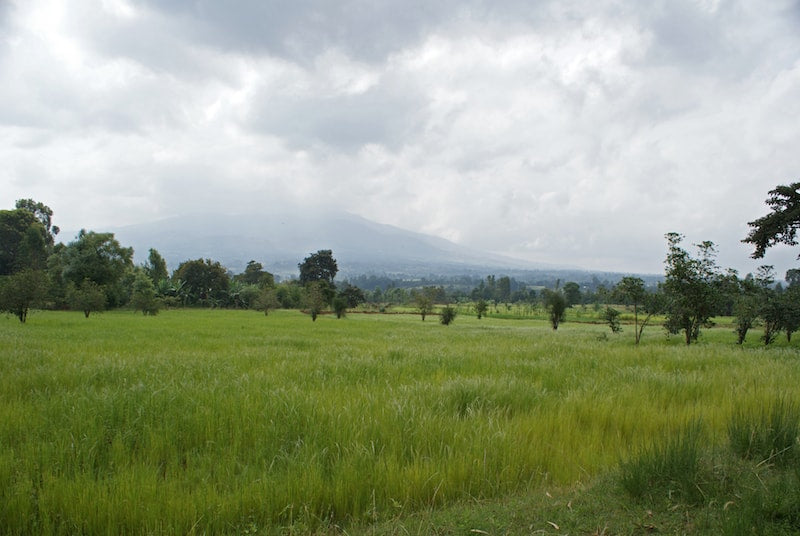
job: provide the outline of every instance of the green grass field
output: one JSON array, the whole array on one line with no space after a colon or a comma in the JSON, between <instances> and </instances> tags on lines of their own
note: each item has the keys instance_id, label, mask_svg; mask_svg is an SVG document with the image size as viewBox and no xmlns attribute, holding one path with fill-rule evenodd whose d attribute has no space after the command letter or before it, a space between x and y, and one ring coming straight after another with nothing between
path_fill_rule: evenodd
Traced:
<instances>
[{"instance_id":1,"label":"green grass field","mask_svg":"<svg viewBox=\"0 0 800 536\"><path fill-rule=\"evenodd\" d=\"M794 346L759 347L753 331L749 347L737 347L729 327L706 331L698 345L686 347L679 336L667 339L659 327L647 328L641 347L633 346L632 327L615 337L602 325L566 323L555 333L545 322L459 316L449 328L413 315L350 314L345 320L323 315L315 323L297 311L278 311L267 316L247 310L170 310L150 318L128 312L110 312L84 319L81 313L35 312L24 326L11 317L0 317L0 533L17 534L233 534L313 532L382 533L554 533L634 533L658 522L663 530L688 531L682 509L660 521L646 519L654 506L627 499L614 478L621 463L654 444L667 443L693 423L702 425L702 445L711 451L726 445L732 416L755 412L777 399L800 401L800 351ZM707 524L693 523L693 531L713 533L723 505L706 504Z\"/></svg>"}]
</instances>

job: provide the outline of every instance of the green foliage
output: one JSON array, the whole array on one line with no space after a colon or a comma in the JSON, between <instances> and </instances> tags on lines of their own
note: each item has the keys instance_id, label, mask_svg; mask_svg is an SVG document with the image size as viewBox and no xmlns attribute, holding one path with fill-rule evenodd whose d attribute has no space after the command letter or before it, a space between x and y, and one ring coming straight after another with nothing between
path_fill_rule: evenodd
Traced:
<instances>
[{"instance_id":1,"label":"green foliage","mask_svg":"<svg viewBox=\"0 0 800 536\"><path fill-rule=\"evenodd\" d=\"M667 438L658 438L636 455L620 465L622 487L633 497L639 499L671 496L676 493L685 501L691 504L696 504L704 498L701 486L701 429L698 423L693 423Z\"/></svg>"},{"instance_id":2,"label":"green foliage","mask_svg":"<svg viewBox=\"0 0 800 536\"><path fill-rule=\"evenodd\" d=\"M440 320L441 324L446 325L450 325L454 320L457 315L457 311L452 305L448 305L441 309Z\"/></svg>"},{"instance_id":3,"label":"green foliage","mask_svg":"<svg viewBox=\"0 0 800 536\"><path fill-rule=\"evenodd\" d=\"M59 251L59 262L64 283L72 282L75 286L80 286L87 278L105 289L108 305L115 306L121 305L127 294L121 288L126 273L133 268L132 256L134 251L130 248L124 248L114 237L113 233L98 233L91 231L81 230L75 240Z\"/></svg>"},{"instance_id":4,"label":"green foliage","mask_svg":"<svg viewBox=\"0 0 800 536\"><path fill-rule=\"evenodd\" d=\"M731 448L739 457L761 463L782 464L793 463L798 460L797 440L800 435L800 406L785 397L776 399L755 411L739 410L732 416L728 429L728 435Z\"/></svg>"},{"instance_id":5,"label":"green foliage","mask_svg":"<svg viewBox=\"0 0 800 536\"><path fill-rule=\"evenodd\" d=\"M45 267L48 253L47 238L47 231L32 212L22 209L14 210L0 210L0 276L12 274L19 271L28 269L39 270Z\"/></svg>"},{"instance_id":6,"label":"green foliage","mask_svg":"<svg viewBox=\"0 0 800 536\"><path fill-rule=\"evenodd\" d=\"M66 299L71 309L84 312L85 318L89 318L91 313L101 311L105 309L106 301L106 293L102 287L90 279L86 279L78 286L70 282L67 290Z\"/></svg>"},{"instance_id":7,"label":"green foliage","mask_svg":"<svg viewBox=\"0 0 800 536\"><path fill-rule=\"evenodd\" d=\"M772 212L747 224L752 228L750 232L743 242L753 244L756 248L750 257L754 258L762 258L765 254L767 248L780 243L791 245L797 245L796 238L797 231L800 226L800 182L796 182L787 186L781 185L770 191L766 202Z\"/></svg>"},{"instance_id":8,"label":"green foliage","mask_svg":"<svg viewBox=\"0 0 800 536\"><path fill-rule=\"evenodd\" d=\"M131 304L135 311L140 311L145 315L149 315L153 316L157 315L161 307L161 301L158 297L152 281L146 272L142 271L137 271L134 277L131 299Z\"/></svg>"},{"instance_id":9,"label":"green foliage","mask_svg":"<svg viewBox=\"0 0 800 536\"><path fill-rule=\"evenodd\" d=\"M0 311L8 312L15 315L21 323L25 323L30 309L41 305L46 295L47 287L47 279L45 273L40 270L26 269L4 277L0 281Z\"/></svg>"},{"instance_id":10,"label":"green foliage","mask_svg":"<svg viewBox=\"0 0 800 536\"><path fill-rule=\"evenodd\" d=\"M229 278L226 270L219 262L208 259L199 259L182 262L173 274L173 280L181 280L185 284L188 303L204 306L216 306L226 303L229 295Z\"/></svg>"},{"instance_id":11,"label":"green foliage","mask_svg":"<svg viewBox=\"0 0 800 536\"><path fill-rule=\"evenodd\" d=\"M553 330L557 330L561 322L565 321L566 315L567 303L562 291L545 289L543 297L545 306L547 310L550 323Z\"/></svg>"},{"instance_id":12,"label":"green foliage","mask_svg":"<svg viewBox=\"0 0 800 536\"><path fill-rule=\"evenodd\" d=\"M324 310L325 306L328 302L325 290L329 287L327 281L322 280L308 283L305 287L305 305L313 321L315 321L320 313Z\"/></svg>"},{"instance_id":13,"label":"green foliage","mask_svg":"<svg viewBox=\"0 0 800 536\"><path fill-rule=\"evenodd\" d=\"M300 271L299 281L303 284L320 281L324 281L333 287L333 281L338 271L338 267L336 261L333 257L332 250L320 250L311 254L302 261L304 262L297 264Z\"/></svg>"},{"instance_id":14,"label":"green foliage","mask_svg":"<svg viewBox=\"0 0 800 536\"><path fill-rule=\"evenodd\" d=\"M711 327L714 323L710 320L714 314L719 296L717 288L721 278L714 259L715 251L713 243L708 241L698 244L698 258L693 258L679 245L684 236L676 233L668 233L666 236L669 250L665 263L666 267L665 280L662 287L665 295L667 316L664 328L672 335L683 330L686 344L697 341L701 327Z\"/></svg>"},{"instance_id":15,"label":"green foliage","mask_svg":"<svg viewBox=\"0 0 800 536\"><path fill-rule=\"evenodd\" d=\"M582 295L579 284L574 282L566 282L563 287L563 293L568 307L571 307L582 302Z\"/></svg>"},{"instance_id":16,"label":"green foliage","mask_svg":"<svg viewBox=\"0 0 800 536\"><path fill-rule=\"evenodd\" d=\"M438 294L438 288L430 286L422 289L412 291L412 294L417 312L421 315L422 321L425 321L426 316L434 312L435 299Z\"/></svg>"},{"instance_id":17,"label":"green foliage","mask_svg":"<svg viewBox=\"0 0 800 536\"><path fill-rule=\"evenodd\" d=\"M338 296L342 298L345 302L347 307L351 308L355 308L366 301L363 291L359 288L348 283L339 291Z\"/></svg>"},{"instance_id":18,"label":"green foliage","mask_svg":"<svg viewBox=\"0 0 800 536\"><path fill-rule=\"evenodd\" d=\"M607 306L604 311L603 318L613 333L616 334L622 331L622 329L619 318L620 314L620 311Z\"/></svg>"},{"instance_id":19,"label":"green foliage","mask_svg":"<svg viewBox=\"0 0 800 536\"><path fill-rule=\"evenodd\" d=\"M262 288L253 303L253 307L258 310L264 312L265 316L269 314L269 311L276 309L281 306L276 289L272 288Z\"/></svg>"},{"instance_id":20,"label":"green foliage","mask_svg":"<svg viewBox=\"0 0 800 536\"><path fill-rule=\"evenodd\" d=\"M144 267L146 273L153 283L156 284L160 281L168 279L169 275L166 262L165 260L156 249L152 248L149 251L148 261Z\"/></svg>"},{"instance_id":21,"label":"green foliage","mask_svg":"<svg viewBox=\"0 0 800 536\"><path fill-rule=\"evenodd\" d=\"M488 305L484 299L479 299L475 305L475 310L477 314L477 319L481 319L486 312L488 307Z\"/></svg>"},{"instance_id":22,"label":"green foliage","mask_svg":"<svg viewBox=\"0 0 800 536\"><path fill-rule=\"evenodd\" d=\"M247 265L243 273L235 276L234 279L243 283L257 286L261 288L271 288L275 286L275 283L273 274L264 270L262 264L254 260L250 260Z\"/></svg>"},{"instance_id":23,"label":"green foliage","mask_svg":"<svg viewBox=\"0 0 800 536\"><path fill-rule=\"evenodd\" d=\"M347 301L341 296L336 296L333 301L333 309L336 316L338 320L346 316L347 305Z\"/></svg>"}]
</instances>

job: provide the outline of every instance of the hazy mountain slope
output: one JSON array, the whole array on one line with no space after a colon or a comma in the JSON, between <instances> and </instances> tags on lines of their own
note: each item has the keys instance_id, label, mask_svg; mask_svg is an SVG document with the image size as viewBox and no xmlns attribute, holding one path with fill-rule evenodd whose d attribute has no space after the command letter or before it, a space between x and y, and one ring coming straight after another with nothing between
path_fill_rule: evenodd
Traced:
<instances>
[{"instance_id":1,"label":"hazy mountain slope","mask_svg":"<svg viewBox=\"0 0 800 536\"><path fill-rule=\"evenodd\" d=\"M233 215L197 214L112 229L122 245L134 247L137 263L145 262L149 248L156 248L173 268L186 259L213 258L235 272L240 272L251 258L260 262L269 270L280 275L296 274L298 262L310 253L322 249L332 249L343 274L378 272L412 274L421 274L483 271L487 268L530 269L555 268L547 265L535 264L473 250L442 239L374 222L343 212L297 212Z\"/></svg>"}]
</instances>

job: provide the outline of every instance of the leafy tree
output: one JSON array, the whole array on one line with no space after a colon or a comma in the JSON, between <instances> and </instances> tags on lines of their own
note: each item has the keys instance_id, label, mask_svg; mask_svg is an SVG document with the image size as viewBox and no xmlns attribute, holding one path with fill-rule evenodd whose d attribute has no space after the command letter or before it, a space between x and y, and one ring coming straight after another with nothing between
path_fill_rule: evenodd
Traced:
<instances>
[{"instance_id":1,"label":"leafy tree","mask_svg":"<svg viewBox=\"0 0 800 536\"><path fill-rule=\"evenodd\" d=\"M783 309L783 319L782 326L787 338L787 342L791 342L791 338L792 334L800 329L800 270L792 269L787 272L785 278L789 285L787 289L781 294Z\"/></svg>"},{"instance_id":2,"label":"leafy tree","mask_svg":"<svg viewBox=\"0 0 800 536\"><path fill-rule=\"evenodd\" d=\"M447 305L442 309L440 318L440 322L444 325L448 325L452 323L457 315L457 311L453 306Z\"/></svg>"},{"instance_id":3,"label":"leafy tree","mask_svg":"<svg viewBox=\"0 0 800 536\"><path fill-rule=\"evenodd\" d=\"M264 312L265 316L267 316L270 310L277 309L281 305L275 288L262 288L260 291L254 303L256 309Z\"/></svg>"},{"instance_id":4,"label":"leafy tree","mask_svg":"<svg viewBox=\"0 0 800 536\"><path fill-rule=\"evenodd\" d=\"M306 304L313 322L317 319L318 314L323 311L327 301L323 287L326 282L322 281L314 281L309 283L305 286L306 292Z\"/></svg>"},{"instance_id":5,"label":"leafy tree","mask_svg":"<svg viewBox=\"0 0 800 536\"><path fill-rule=\"evenodd\" d=\"M544 289L544 302L548 315L553 330L557 330L560 323L565 320L567 306L567 302L563 294L560 290L554 290Z\"/></svg>"},{"instance_id":6,"label":"leafy tree","mask_svg":"<svg viewBox=\"0 0 800 536\"><path fill-rule=\"evenodd\" d=\"M24 209L0 210L0 275L9 275L22 270L28 269L39 270L45 268L48 253L47 236L47 231L33 213Z\"/></svg>"},{"instance_id":7,"label":"leafy tree","mask_svg":"<svg viewBox=\"0 0 800 536\"><path fill-rule=\"evenodd\" d=\"M275 283L273 274L264 270L262 264L250 259L243 273L235 276L236 280L247 284L256 285L262 288L267 287L274 287Z\"/></svg>"},{"instance_id":8,"label":"leafy tree","mask_svg":"<svg viewBox=\"0 0 800 536\"><path fill-rule=\"evenodd\" d=\"M145 315L157 315L160 309L161 302L157 295L155 287L152 280L146 272L142 271L136 271L134 278L131 300L131 304L135 311L140 311Z\"/></svg>"},{"instance_id":9,"label":"leafy tree","mask_svg":"<svg viewBox=\"0 0 800 536\"><path fill-rule=\"evenodd\" d=\"M168 279L169 276L165 259L160 254L156 249L152 248L149 251L148 262L144 265L145 272L155 285L160 281Z\"/></svg>"},{"instance_id":10,"label":"leafy tree","mask_svg":"<svg viewBox=\"0 0 800 536\"><path fill-rule=\"evenodd\" d=\"M41 202L37 202L32 199L20 199L16 201L16 209L28 211L41 223L45 230L47 239L48 246L54 245L54 236L58 234L60 230L58 226L52 225L52 220L53 212L51 208Z\"/></svg>"},{"instance_id":11,"label":"leafy tree","mask_svg":"<svg viewBox=\"0 0 800 536\"><path fill-rule=\"evenodd\" d=\"M423 323L425 320L426 316L432 313L434 309L434 297L437 293L437 289L434 287L426 287L419 291L414 291L414 300L417 310L421 316Z\"/></svg>"},{"instance_id":12,"label":"leafy tree","mask_svg":"<svg viewBox=\"0 0 800 536\"><path fill-rule=\"evenodd\" d=\"M620 312L619 310L606 306L605 310L603 314L603 318L606 322L613 333L616 334L622 331L619 318Z\"/></svg>"},{"instance_id":13,"label":"leafy tree","mask_svg":"<svg viewBox=\"0 0 800 536\"><path fill-rule=\"evenodd\" d=\"M644 330L654 316L660 312L663 307L662 298L660 294L647 291L645 287L644 282L641 278L631 276L627 276L622 278L612 291L622 302L628 305L632 305L634 309L634 328L635 344L639 344ZM640 325L639 318L639 313L641 307L645 313L645 317Z\"/></svg>"},{"instance_id":14,"label":"leafy tree","mask_svg":"<svg viewBox=\"0 0 800 536\"><path fill-rule=\"evenodd\" d=\"M69 283L66 296L68 304L72 309L83 312L87 319L91 313L101 311L105 308L106 302L106 293L102 287L90 279L86 279L78 286L71 282Z\"/></svg>"},{"instance_id":15,"label":"leafy tree","mask_svg":"<svg viewBox=\"0 0 800 536\"><path fill-rule=\"evenodd\" d=\"M582 296L579 283L574 282L566 282L563 287L563 293L568 307L572 307L573 305L581 303L582 299Z\"/></svg>"},{"instance_id":16,"label":"leafy tree","mask_svg":"<svg viewBox=\"0 0 800 536\"><path fill-rule=\"evenodd\" d=\"M485 314L488 307L488 305L485 300L481 298L477 301L475 305L475 309L477 314L477 319L481 319L484 314Z\"/></svg>"},{"instance_id":17,"label":"leafy tree","mask_svg":"<svg viewBox=\"0 0 800 536\"><path fill-rule=\"evenodd\" d=\"M748 274L745 278L738 282L738 295L735 297L733 310L736 321L737 344L742 344L746 341L746 336L749 330L754 324L759 315L761 304L761 297L759 293L759 289L753 278L752 274Z\"/></svg>"},{"instance_id":18,"label":"leafy tree","mask_svg":"<svg viewBox=\"0 0 800 536\"><path fill-rule=\"evenodd\" d=\"M662 286L667 301L665 329L673 335L683 330L687 346L698 339L701 327L712 327L711 318L715 310L718 296L716 288L720 278L719 272L714 259L715 255L714 243L707 241L697 244L699 258L693 258L679 246L684 236L677 233L668 233L666 237L668 242L668 253L665 263L666 267L665 280Z\"/></svg>"},{"instance_id":19,"label":"leafy tree","mask_svg":"<svg viewBox=\"0 0 800 536\"><path fill-rule=\"evenodd\" d=\"M5 277L0 282L0 310L14 314L24 324L28 315L29 309L40 305L46 296L47 282L45 273L40 270L26 269Z\"/></svg>"},{"instance_id":20,"label":"leafy tree","mask_svg":"<svg viewBox=\"0 0 800 536\"><path fill-rule=\"evenodd\" d=\"M357 307L366 301L363 291L359 287L346 283L337 296L343 299L347 307L352 309Z\"/></svg>"},{"instance_id":21,"label":"leafy tree","mask_svg":"<svg viewBox=\"0 0 800 536\"><path fill-rule=\"evenodd\" d=\"M340 319L346 316L347 304L346 300L340 295L335 297L333 301L333 308L336 315L337 319Z\"/></svg>"},{"instance_id":22,"label":"leafy tree","mask_svg":"<svg viewBox=\"0 0 800 536\"><path fill-rule=\"evenodd\" d=\"M173 280L182 280L187 288L190 303L215 306L227 300L229 288L229 278L226 270L219 262L208 259L198 259L183 262L173 274Z\"/></svg>"},{"instance_id":23,"label":"leafy tree","mask_svg":"<svg viewBox=\"0 0 800 536\"><path fill-rule=\"evenodd\" d=\"M504 276L497 279L496 294L495 298L500 302L505 303L509 302L511 298L511 281L508 276Z\"/></svg>"},{"instance_id":24,"label":"leafy tree","mask_svg":"<svg viewBox=\"0 0 800 536\"><path fill-rule=\"evenodd\" d=\"M338 271L338 267L336 261L332 255L332 250L320 250L311 254L302 261L304 262L297 264L300 271L300 282L304 285L311 282L324 281L328 283L332 286L335 277Z\"/></svg>"},{"instance_id":25,"label":"leafy tree","mask_svg":"<svg viewBox=\"0 0 800 536\"><path fill-rule=\"evenodd\" d=\"M765 254L767 248L780 243L791 245L797 245L796 236L797 231L800 226L800 182L796 182L787 186L781 185L770 191L766 201L772 212L747 224L752 228L750 232L743 242L755 245L755 249L751 256L753 258L762 258Z\"/></svg>"},{"instance_id":26,"label":"leafy tree","mask_svg":"<svg viewBox=\"0 0 800 536\"><path fill-rule=\"evenodd\" d=\"M65 283L70 282L79 287L87 278L105 289L108 304L119 305L122 300L119 288L127 271L133 268L132 258L133 254L132 248L124 248L114 237L113 233L98 233L91 231L81 230L74 241L70 242L66 247L60 250L62 274Z\"/></svg>"}]
</instances>

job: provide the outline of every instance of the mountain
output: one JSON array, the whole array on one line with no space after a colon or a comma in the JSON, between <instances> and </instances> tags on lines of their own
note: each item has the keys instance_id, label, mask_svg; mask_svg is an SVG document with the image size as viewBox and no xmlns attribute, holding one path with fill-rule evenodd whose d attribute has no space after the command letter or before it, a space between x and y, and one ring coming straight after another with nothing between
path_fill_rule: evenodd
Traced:
<instances>
[{"instance_id":1,"label":"mountain","mask_svg":"<svg viewBox=\"0 0 800 536\"><path fill-rule=\"evenodd\" d=\"M532 263L468 248L443 239L374 222L345 212L333 211L315 211L306 213L297 210L260 214L195 214L111 229L122 245L134 247L136 263L145 262L149 248L156 248L174 270L180 262L191 259L212 258L236 273L240 273L251 259L261 262L265 269L284 277L298 274L297 266L308 254L321 249L332 249L343 276L371 273L380 273L392 275L471 274L485 275L490 269L516 270L554 270L556 266Z\"/></svg>"}]
</instances>

